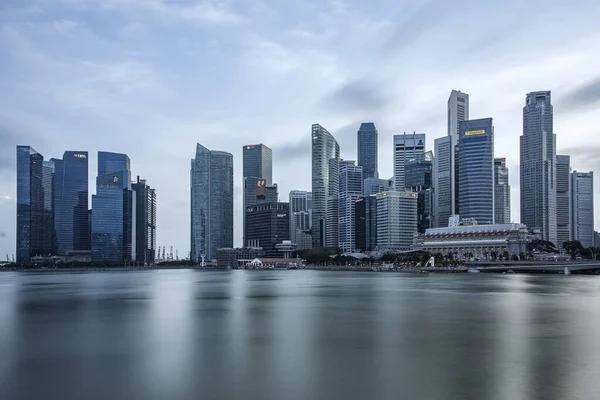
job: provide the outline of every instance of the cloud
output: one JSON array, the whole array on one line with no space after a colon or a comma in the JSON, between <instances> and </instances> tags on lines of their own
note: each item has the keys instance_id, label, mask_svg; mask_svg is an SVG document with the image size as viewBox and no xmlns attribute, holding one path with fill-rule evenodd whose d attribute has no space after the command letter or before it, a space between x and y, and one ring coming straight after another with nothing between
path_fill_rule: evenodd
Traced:
<instances>
[{"instance_id":1,"label":"cloud","mask_svg":"<svg viewBox=\"0 0 600 400\"><path fill-rule=\"evenodd\" d=\"M381 112L388 103L389 98L385 92L381 83L363 78L346 83L327 96L323 102L323 106L335 110L342 112L354 112L358 111L370 113L375 112Z\"/></svg>"},{"instance_id":2,"label":"cloud","mask_svg":"<svg viewBox=\"0 0 600 400\"><path fill-rule=\"evenodd\" d=\"M560 98L559 104L561 112L569 112L593 106L600 101L600 76L599 76L568 92Z\"/></svg>"},{"instance_id":3,"label":"cloud","mask_svg":"<svg viewBox=\"0 0 600 400\"><path fill-rule=\"evenodd\" d=\"M282 163L289 163L299 159L305 158L309 158L311 155L312 149L309 135L307 133L306 137L303 137L300 141L292 143L285 143L287 144L273 146L273 153L276 154L277 159L282 161Z\"/></svg>"},{"instance_id":4,"label":"cloud","mask_svg":"<svg viewBox=\"0 0 600 400\"><path fill-rule=\"evenodd\" d=\"M79 22L71 20L55 20L52 24L53 28L59 33L63 34L64 33L68 33L80 26Z\"/></svg>"}]
</instances>

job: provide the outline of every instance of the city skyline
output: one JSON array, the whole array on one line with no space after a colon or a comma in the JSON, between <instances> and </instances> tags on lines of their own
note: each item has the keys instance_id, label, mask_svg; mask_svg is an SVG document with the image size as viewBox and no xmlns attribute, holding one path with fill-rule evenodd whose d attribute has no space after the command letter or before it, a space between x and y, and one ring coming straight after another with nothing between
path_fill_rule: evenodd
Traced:
<instances>
[{"instance_id":1,"label":"city skyline","mask_svg":"<svg viewBox=\"0 0 600 400\"><path fill-rule=\"evenodd\" d=\"M522 128L521 111L524 94L536 90L553 90L558 153L571 155L573 167L583 171L598 170L592 154L597 144L593 116L598 107L592 84L597 81L597 73L588 66L596 65L598 42L588 18L599 6L593 2L580 2L572 7L587 11L574 20L571 13L563 17L573 28L549 33L544 44L534 43L527 34L557 9L550 3L533 20L519 27L518 35L502 28L509 5L471 5L474 15L489 15L490 11L498 18L483 30L480 37L503 38L480 47L476 38L462 38L459 47L442 63L428 63L427 75L399 60L422 54L413 47L435 52L440 33L454 39L452 24L460 13L454 10L442 18L429 7L420 12L400 2L385 14L406 16L393 23L370 25L378 27L368 36L359 31L345 39L354 54L357 48L374 49L389 37L410 33L411 21L434 19L442 24L435 30L424 30L411 39L420 45L396 48L393 40L385 52L390 58L381 71L362 67L364 59L351 63L345 48L314 25L302 27L313 36L260 33L259 38L246 36L251 43L240 51L238 61L260 60L260 65L244 69L246 74L235 80L240 89L227 89L205 97L209 90L196 90L208 81L220 82L217 72L190 75L182 66L195 64L191 49L183 58L162 57L168 64L159 64L155 53L137 60L127 49L144 49L166 55L133 29L126 38L111 39L91 19L100 6L89 3L80 9L64 4L57 14L43 5L45 15L27 13L26 6L34 2L23 2L5 14L4 43L11 46L9 67L3 79L7 95L3 102L2 171L0 175L0 221L8 221L0 227L0 255L13 252L15 240L15 144L29 144L45 155L60 155L66 149L84 149L90 152L89 193L93 193L95 150L126 152L136 162L132 172L145 176L162 196L157 244L172 245L183 253L189 244L188 235L180 232L189 217L189 196L180 188L186 188L189 148L199 141L211 148L226 149L234 155L235 212L235 245L241 245L241 146L250 142L262 142L272 147L276 157L274 177L283 195L293 189L310 189L307 125L317 122L328 128L340 143L342 159L355 159L356 132L361 122L374 121L379 131L380 177L392 177L391 161L387 155L393 133L416 130L428 133L427 148L433 150L433 140L446 134L446 101L453 88L470 94L471 118L492 116L504 140L496 145L495 154L507 157L510 179L512 220L519 221L519 181L516 149ZM175 33L152 20L152 11L145 9L136 17L149 32L168 34L164 38L176 39L180 30L205 29L213 33L225 24L231 24L214 38L227 41L229 29L248 32L258 25L247 10L234 10L243 19L207 23L200 28L182 20ZM358 12L356 4L348 3L348 8L335 11L330 4L321 6L335 35L353 33L346 24L358 26L357 21L385 21L381 8ZM125 22L133 20L125 9L112 3L98 18ZM307 68L297 56L314 45L321 64ZM59 45L48 47L37 41L46 37ZM215 52L215 62L223 61L223 53L202 43ZM266 57L244 57L260 50ZM261 90L253 92L251 82L260 83ZM29 31L22 28L29 20L35 23ZM290 57L277 58L281 47ZM175 71L170 78L165 78L164 70ZM76 41L86 39L86 46L76 46ZM176 46L191 45L169 39ZM458 61L467 68L451 68ZM83 48L98 55L95 61ZM252 100L237 94L253 93ZM165 18L177 18L175 13L165 13ZM114 22L124 31L126 23ZM66 14L75 22L63 21ZM271 96L278 101L264 102ZM167 102L177 107L164 108Z\"/></svg>"}]
</instances>

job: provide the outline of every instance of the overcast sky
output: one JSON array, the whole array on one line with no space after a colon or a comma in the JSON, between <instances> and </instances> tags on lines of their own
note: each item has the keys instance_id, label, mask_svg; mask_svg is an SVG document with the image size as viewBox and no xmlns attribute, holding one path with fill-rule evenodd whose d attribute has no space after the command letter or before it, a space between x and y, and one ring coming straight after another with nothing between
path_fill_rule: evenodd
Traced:
<instances>
[{"instance_id":1,"label":"overcast sky","mask_svg":"<svg viewBox=\"0 0 600 400\"><path fill-rule=\"evenodd\" d=\"M573 169L600 172L600 3L596 0L412 1L293 0L183 1L152 0L1 0L0 5L0 259L15 252L15 145L31 145L46 158L61 157L64 150L90 151L90 194L94 193L97 151L123 152L131 156L132 176L141 175L158 191L158 245L173 246L182 256L189 252L189 170L196 143L234 154L235 212L235 245L241 245L241 149L244 144L263 143L273 148L273 176L280 189L280 199L286 202L291 189L310 189L310 124L321 123L337 138L343 159L356 159L356 133L361 121L374 121L379 129L379 168L381 177L392 177L392 134L408 131L426 132L428 149L433 149L433 139L446 134L446 101L453 88L470 94L470 118L494 117L496 157L508 157L512 195L512 220L519 221L518 137L522 132L522 109L527 91L552 90L558 153L570 154ZM596 185L596 227L600 221L600 185Z\"/></svg>"}]
</instances>

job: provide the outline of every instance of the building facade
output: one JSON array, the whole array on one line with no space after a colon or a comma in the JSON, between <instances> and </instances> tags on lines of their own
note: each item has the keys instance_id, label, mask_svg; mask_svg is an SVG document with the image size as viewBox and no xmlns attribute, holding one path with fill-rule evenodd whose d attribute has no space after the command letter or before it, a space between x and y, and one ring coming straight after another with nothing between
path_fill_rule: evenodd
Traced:
<instances>
[{"instance_id":1,"label":"building facade","mask_svg":"<svg viewBox=\"0 0 600 400\"><path fill-rule=\"evenodd\" d=\"M273 185L272 172L272 149L263 144L244 145L242 148L243 161L242 159L243 168L242 172L243 180L242 184L243 190L243 195L242 214L245 215L245 208L260 202L278 201L277 194L277 186ZM245 225L245 219L243 216L243 228ZM245 237L242 242L245 243Z\"/></svg>"},{"instance_id":2,"label":"building facade","mask_svg":"<svg viewBox=\"0 0 600 400\"><path fill-rule=\"evenodd\" d=\"M459 214L459 165L458 167L459 160L458 147L460 138L459 127L460 122L469 120L469 95L460 91L452 90L447 103L448 136L450 137L450 147L449 152L450 160L450 164L449 168L450 174L451 191L450 200L451 215Z\"/></svg>"},{"instance_id":3,"label":"building facade","mask_svg":"<svg viewBox=\"0 0 600 400\"><path fill-rule=\"evenodd\" d=\"M391 191L394 187L394 179L365 178L363 186L363 195L367 196L375 194L386 191Z\"/></svg>"},{"instance_id":4,"label":"building facade","mask_svg":"<svg viewBox=\"0 0 600 400\"><path fill-rule=\"evenodd\" d=\"M32 257L40 255L48 255L52 253L52 235L53 230L52 217L52 203L52 185L48 185L48 165L44 166L43 156L29 146L17 146L17 190L16 194L17 210L16 233L16 263L29 263ZM44 176L47 178L44 186Z\"/></svg>"},{"instance_id":5,"label":"building facade","mask_svg":"<svg viewBox=\"0 0 600 400\"><path fill-rule=\"evenodd\" d=\"M289 240L289 203L277 202L272 203L260 203L246 208L246 230L245 235L247 243L247 247L263 249L266 257L283 257L283 254L277 248L277 244L281 244L285 240Z\"/></svg>"},{"instance_id":6,"label":"building facade","mask_svg":"<svg viewBox=\"0 0 600 400\"><path fill-rule=\"evenodd\" d=\"M312 129L312 217L313 247L338 247L338 216L339 174L339 160L340 150L337 141L322 125L314 124Z\"/></svg>"},{"instance_id":7,"label":"building facade","mask_svg":"<svg viewBox=\"0 0 600 400\"><path fill-rule=\"evenodd\" d=\"M290 239L292 242L297 244L299 250L310 249L312 246L311 233L311 217L312 193L310 192L299 190L292 190L289 194L290 233Z\"/></svg>"},{"instance_id":8,"label":"building facade","mask_svg":"<svg viewBox=\"0 0 600 400\"><path fill-rule=\"evenodd\" d=\"M593 182L593 172L583 172L573 171L571 174L571 195L572 215L571 219L572 225L572 229L571 236L573 240L579 240L584 248L594 247L594 215Z\"/></svg>"},{"instance_id":9,"label":"building facade","mask_svg":"<svg viewBox=\"0 0 600 400\"><path fill-rule=\"evenodd\" d=\"M494 205L494 136L492 118L462 121L459 125L460 134L458 148L459 157L458 162L459 175L458 179L459 185L459 214L461 218L474 219L481 225L494 223L495 212Z\"/></svg>"},{"instance_id":10,"label":"building facade","mask_svg":"<svg viewBox=\"0 0 600 400\"><path fill-rule=\"evenodd\" d=\"M571 179L570 156L566 155L557 155L556 158L556 210L557 232L557 247L561 249L563 248L563 243L571 241Z\"/></svg>"},{"instance_id":11,"label":"building facade","mask_svg":"<svg viewBox=\"0 0 600 400\"><path fill-rule=\"evenodd\" d=\"M358 166L362 167L363 171L363 179L372 178L376 179L379 177L378 170L378 132L373 122L366 122L361 124L357 134L357 154Z\"/></svg>"},{"instance_id":12,"label":"building facade","mask_svg":"<svg viewBox=\"0 0 600 400\"><path fill-rule=\"evenodd\" d=\"M52 159L54 166L54 226L56 255L65 256L91 250L91 244L89 220L88 193L88 151L66 151L61 159Z\"/></svg>"},{"instance_id":13,"label":"building facade","mask_svg":"<svg viewBox=\"0 0 600 400\"><path fill-rule=\"evenodd\" d=\"M423 160L425 151L425 134L421 133L419 134L415 133L409 134L405 133L401 135L394 135L394 187L396 191L401 191L405 190L405 166L408 161L412 159Z\"/></svg>"},{"instance_id":14,"label":"building facade","mask_svg":"<svg viewBox=\"0 0 600 400\"><path fill-rule=\"evenodd\" d=\"M136 261L143 263L145 265L154 265L156 257L156 194L155 190L148 185L145 179L141 179L138 175L136 182L132 184L132 189L135 193L136 207Z\"/></svg>"},{"instance_id":15,"label":"building facade","mask_svg":"<svg viewBox=\"0 0 600 400\"><path fill-rule=\"evenodd\" d=\"M433 227L447 227L449 219L454 213L454 190L452 176L452 154L453 150L451 137L448 136L440 138L434 140L434 152L435 156L433 166Z\"/></svg>"},{"instance_id":16,"label":"building facade","mask_svg":"<svg viewBox=\"0 0 600 400\"><path fill-rule=\"evenodd\" d=\"M207 260L216 260L217 248L233 248L233 158L232 154L220 151L212 151L197 143L195 158L191 160L191 168L190 172L191 186L191 259L197 262L201 262L203 258Z\"/></svg>"},{"instance_id":17,"label":"building facade","mask_svg":"<svg viewBox=\"0 0 600 400\"><path fill-rule=\"evenodd\" d=\"M376 250L377 246L377 194L372 194L374 195L365 196L358 199L355 205L355 249L360 252Z\"/></svg>"},{"instance_id":18,"label":"building facade","mask_svg":"<svg viewBox=\"0 0 600 400\"><path fill-rule=\"evenodd\" d=\"M345 160L340 162L339 181L339 247L341 252L353 252L355 248L355 203L362 197L363 189L363 171L361 166L356 166L355 161Z\"/></svg>"},{"instance_id":19,"label":"building facade","mask_svg":"<svg viewBox=\"0 0 600 400\"><path fill-rule=\"evenodd\" d=\"M401 191L392 191L388 192L383 192L376 195L377 209L377 249L380 251L404 251L412 249L417 231L417 197L416 193Z\"/></svg>"},{"instance_id":20,"label":"building facade","mask_svg":"<svg viewBox=\"0 0 600 400\"><path fill-rule=\"evenodd\" d=\"M508 169L506 166L506 158L494 158L494 221L498 224L507 224L511 222L510 209L510 196L509 173Z\"/></svg>"},{"instance_id":21,"label":"building facade","mask_svg":"<svg viewBox=\"0 0 600 400\"><path fill-rule=\"evenodd\" d=\"M405 184L406 190L413 192L417 194L417 220L418 232L423 233L427 229L431 227L432 203L432 182L433 152L426 152L424 156L423 160L415 159L410 160L406 163L405 170Z\"/></svg>"},{"instance_id":22,"label":"building facade","mask_svg":"<svg viewBox=\"0 0 600 400\"><path fill-rule=\"evenodd\" d=\"M557 244L556 169L556 140L553 130L553 110L550 91L530 92L526 96L526 103L523 109L523 134L520 138L520 200L521 222L531 229L539 229L543 240Z\"/></svg>"}]
</instances>

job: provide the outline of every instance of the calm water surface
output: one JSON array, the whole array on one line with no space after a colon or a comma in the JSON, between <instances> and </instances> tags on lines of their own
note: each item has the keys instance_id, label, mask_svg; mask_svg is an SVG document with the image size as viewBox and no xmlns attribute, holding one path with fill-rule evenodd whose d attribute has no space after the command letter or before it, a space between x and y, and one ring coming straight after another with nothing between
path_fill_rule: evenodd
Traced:
<instances>
[{"instance_id":1,"label":"calm water surface","mask_svg":"<svg viewBox=\"0 0 600 400\"><path fill-rule=\"evenodd\" d=\"M303 271L245 271L215 272L180 270L175 271L78 273L0 273L0 399L437 399L600 399L600 277L466 274L456 275L428 275Z\"/></svg>"}]
</instances>

